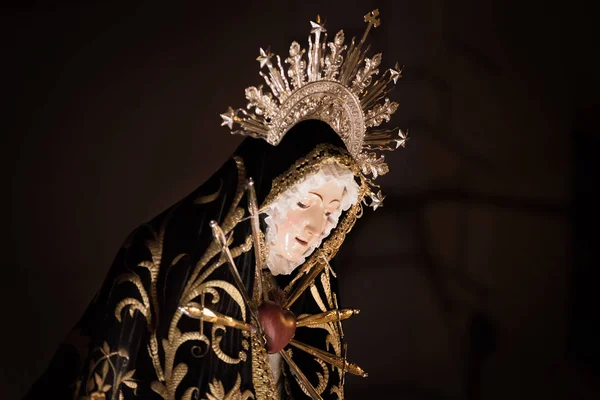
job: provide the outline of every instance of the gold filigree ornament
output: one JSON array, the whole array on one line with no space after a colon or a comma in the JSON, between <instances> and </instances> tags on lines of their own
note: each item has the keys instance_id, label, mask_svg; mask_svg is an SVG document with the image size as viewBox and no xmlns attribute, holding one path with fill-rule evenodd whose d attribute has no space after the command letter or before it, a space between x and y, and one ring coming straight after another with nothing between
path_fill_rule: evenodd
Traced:
<instances>
[{"instance_id":1,"label":"gold filigree ornament","mask_svg":"<svg viewBox=\"0 0 600 400\"><path fill-rule=\"evenodd\" d=\"M126 372L117 370L116 365L119 363L126 364L129 359L129 356L126 350L122 348L113 351L107 342L104 342L102 346L92 350L99 355L91 360L87 377L84 382L82 376L76 384L75 397L79 400L105 400L110 399L123 398L122 389L122 385L129 387L136 393L137 387L137 383L134 379L135 369L127 370ZM85 385L85 394L81 396L76 397L83 382ZM110 390L112 394L106 395Z\"/></svg>"},{"instance_id":2,"label":"gold filigree ornament","mask_svg":"<svg viewBox=\"0 0 600 400\"><path fill-rule=\"evenodd\" d=\"M158 305L157 286L160 266L167 261L173 267L187 254L179 254L171 260L164 259L163 249L165 234L175 207L165 216L157 233L148 225L151 236L145 243L151 255L150 259L139 262L137 267L147 269L150 273L149 286L136 271L122 273L116 280L117 285L132 284L137 290L139 297L126 297L118 302L114 311L115 318L120 322L127 315L133 317L136 310L145 318L149 333L147 349L153 364L157 379L151 383L151 389L165 400L174 400L178 389L189 369L188 365L176 357L178 351L183 344L190 341L198 343L213 351L219 360L227 364L236 364L247 361L248 339L243 339L237 354L226 354L220 346L226 327L246 329L241 333L247 338L250 327L246 322L247 304L246 294L233 284L223 280L211 279L213 272L228 262L221 253L224 244L227 248L227 254L232 260L253 248L252 238L248 237L242 244L232 249L228 249L229 243L219 243L216 237L195 265L179 299L179 306L172 316L166 337L159 337L156 328L160 312ZM135 390L138 384L132 380L133 370L123 376L117 375L110 384L106 384L106 373L108 366L102 366L102 374L89 375L85 392L89 399L104 399L112 387L112 397L116 396L115 388L120 389L122 384ZM234 157L238 174L238 185L231 205L219 229L223 235L229 234L244 217L245 210L238 206L245 192L246 176L243 160ZM223 296L229 296L240 309L242 322L214 311L209 308L217 304ZM244 400L250 398L247 392L241 393L236 386L225 395L219 383L213 382L211 399ZM183 331L178 324L184 316L201 320L198 331ZM100 358L90 367L90 371L96 371L98 363L116 356L129 357L122 351L110 352L106 343ZM189 400L199 391L196 386L186 387L182 399ZM195 204L201 205L216 200L216 195L199 197ZM204 322L210 322L212 326L211 332L205 332Z\"/></svg>"},{"instance_id":3,"label":"gold filigree ornament","mask_svg":"<svg viewBox=\"0 0 600 400\"><path fill-rule=\"evenodd\" d=\"M394 150L406 143L408 134L399 129L373 129L388 121L399 105L386 97L401 76L402 71L397 62L393 69L388 69L376 80L382 58L381 52L370 58L365 56L369 47L363 48L366 38L372 27L378 27L380 22L378 9L363 16L368 26L360 41L351 40L349 47L345 44L344 32L340 30L331 42L327 42L327 32L319 16L316 21L311 21L311 35L308 40L308 52L295 41L291 44L285 63L290 65L285 72L279 57L261 48L259 57L260 69L267 67L268 73L259 72L269 87L263 93L263 86L246 88L247 109L234 109L230 107L222 116L222 125L227 125L234 133L263 139L273 145L277 145L289 129L302 120L317 119L328 123L343 140L349 152L365 175L372 175L373 179L389 171L383 155L379 155L373 150ZM381 207L381 203L376 201L375 206Z\"/></svg>"},{"instance_id":4,"label":"gold filigree ornament","mask_svg":"<svg viewBox=\"0 0 600 400\"><path fill-rule=\"evenodd\" d=\"M247 400L254 399L254 396L251 391L247 390L243 392L240 389L241 381L241 377L238 373L237 379L233 388L229 392L225 392L225 389L223 383L217 379L214 379L209 385L209 392L207 396L206 400Z\"/></svg>"}]
</instances>

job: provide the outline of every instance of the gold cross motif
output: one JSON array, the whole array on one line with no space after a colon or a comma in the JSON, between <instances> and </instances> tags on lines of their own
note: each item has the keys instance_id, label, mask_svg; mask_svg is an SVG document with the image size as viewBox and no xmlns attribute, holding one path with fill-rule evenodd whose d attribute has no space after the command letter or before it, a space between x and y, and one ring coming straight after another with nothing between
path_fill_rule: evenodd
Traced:
<instances>
[{"instance_id":1,"label":"gold cross motif","mask_svg":"<svg viewBox=\"0 0 600 400\"><path fill-rule=\"evenodd\" d=\"M379 16L379 11L380 10L376 9L364 15L364 20L375 27L378 27L380 24L380 19L376 18Z\"/></svg>"}]
</instances>

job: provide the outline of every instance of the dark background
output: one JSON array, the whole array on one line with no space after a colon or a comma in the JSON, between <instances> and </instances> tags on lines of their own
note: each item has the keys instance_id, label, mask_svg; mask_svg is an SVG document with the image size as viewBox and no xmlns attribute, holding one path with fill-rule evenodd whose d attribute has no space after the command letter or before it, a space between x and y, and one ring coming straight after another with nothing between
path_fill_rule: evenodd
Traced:
<instances>
[{"instance_id":1,"label":"dark background","mask_svg":"<svg viewBox=\"0 0 600 400\"><path fill-rule=\"evenodd\" d=\"M384 208L364 215L337 257L343 306L362 308L362 313L345 324L350 358L370 373L366 380L348 377L347 398L458 399L592 399L599 394L598 262L594 252L597 226L598 137L595 126L596 41L593 34L593 8L576 2L426 1L387 1L233 2L172 4L50 5L27 3L2 10L2 56L6 122L2 128L3 213L1 292L2 398L19 398L45 368L52 354L98 290L122 240L133 229L189 193L222 164L241 140L220 126L219 112L245 105L244 87L261 83L255 59L261 46L285 56L292 39L305 46L311 21L320 12L331 35L343 27L347 38L363 33L362 15L379 6L383 24L369 36L374 50L384 52L384 69L398 61L407 66L392 98L401 104L392 122L411 131L408 147L388 156L391 173L379 180L388 196Z\"/></svg>"}]
</instances>

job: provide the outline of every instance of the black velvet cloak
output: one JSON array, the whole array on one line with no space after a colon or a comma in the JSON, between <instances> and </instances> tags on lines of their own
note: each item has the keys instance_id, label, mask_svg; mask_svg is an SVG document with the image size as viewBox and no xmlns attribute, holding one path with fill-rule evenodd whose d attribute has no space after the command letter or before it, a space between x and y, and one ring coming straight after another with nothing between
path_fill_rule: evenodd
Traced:
<instances>
[{"instance_id":1,"label":"black velvet cloak","mask_svg":"<svg viewBox=\"0 0 600 400\"><path fill-rule=\"evenodd\" d=\"M309 171L312 163L337 156L346 157L347 167L357 170L338 135L324 122L311 120L299 123L287 133L277 147L260 140L247 137L228 161L207 181L183 199L131 233L118 252L101 289L69 336L87 344L86 348L77 348L68 340L60 346L47 371L32 387L25 399L51 398L62 399L223 399L276 398L265 351L251 334L188 317L178 310L182 303L204 299L206 306L220 313L249 322L248 310L240 301L231 273L214 242L209 222L214 219L230 237L230 245L238 270L251 298L256 298L254 253L251 249L251 228L248 218L245 184L248 177L253 177L259 206ZM343 399L343 372L294 347L292 358L324 399ZM325 267L309 289L305 290L291 308L295 315L314 314L337 307L335 279ZM330 323L314 327L297 329L295 339L339 356L344 352L343 336L338 324ZM343 223L345 215L331 234L332 241L327 258L333 257L361 210L360 195L358 204L345 213L354 215ZM285 366L283 371L285 389L283 398L310 398ZM306 269L301 266L290 276L278 276L274 282L288 293L305 277Z\"/></svg>"}]
</instances>

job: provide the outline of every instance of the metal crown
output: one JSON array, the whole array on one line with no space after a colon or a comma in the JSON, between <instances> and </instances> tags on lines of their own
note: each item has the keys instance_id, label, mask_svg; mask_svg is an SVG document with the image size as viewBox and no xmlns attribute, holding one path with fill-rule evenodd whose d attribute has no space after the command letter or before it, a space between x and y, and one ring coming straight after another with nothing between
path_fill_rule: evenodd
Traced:
<instances>
[{"instance_id":1,"label":"metal crown","mask_svg":"<svg viewBox=\"0 0 600 400\"><path fill-rule=\"evenodd\" d=\"M319 119L329 124L343 140L348 151L357 162L365 175L372 174L373 178L389 172L383 155L379 155L372 150L394 150L406 143L407 133L399 129L375 130L396 111L398 104L386 97L401 76L402 71L396 62L395 68L386 70L374 83L383 54L379 53L370 58L366 57L369 46L363 49L364 42L372 27L380 25L379 13L377 9L363 16L367 26L361 39L357 44L354 37L348 49L344 42L344 33L341 29L335 36L333 42L327 43L327 32L319 16L311 23L311 35L308 39L307 61L303 57L306 52L296 41L292 42L285 63L289 65L285 74L280 57L262 49L258 58L261 69L267 67L268 73L260 72L269 88L263 92L263 86L249 87L245 90L247 109L229 109L222 115L222 126L227 125L233 133L260 138L273 145L277 145L289 129L302 120ZM234 124L238 124L241 129L234 129Z\"/></svg>"}]
</instances>

